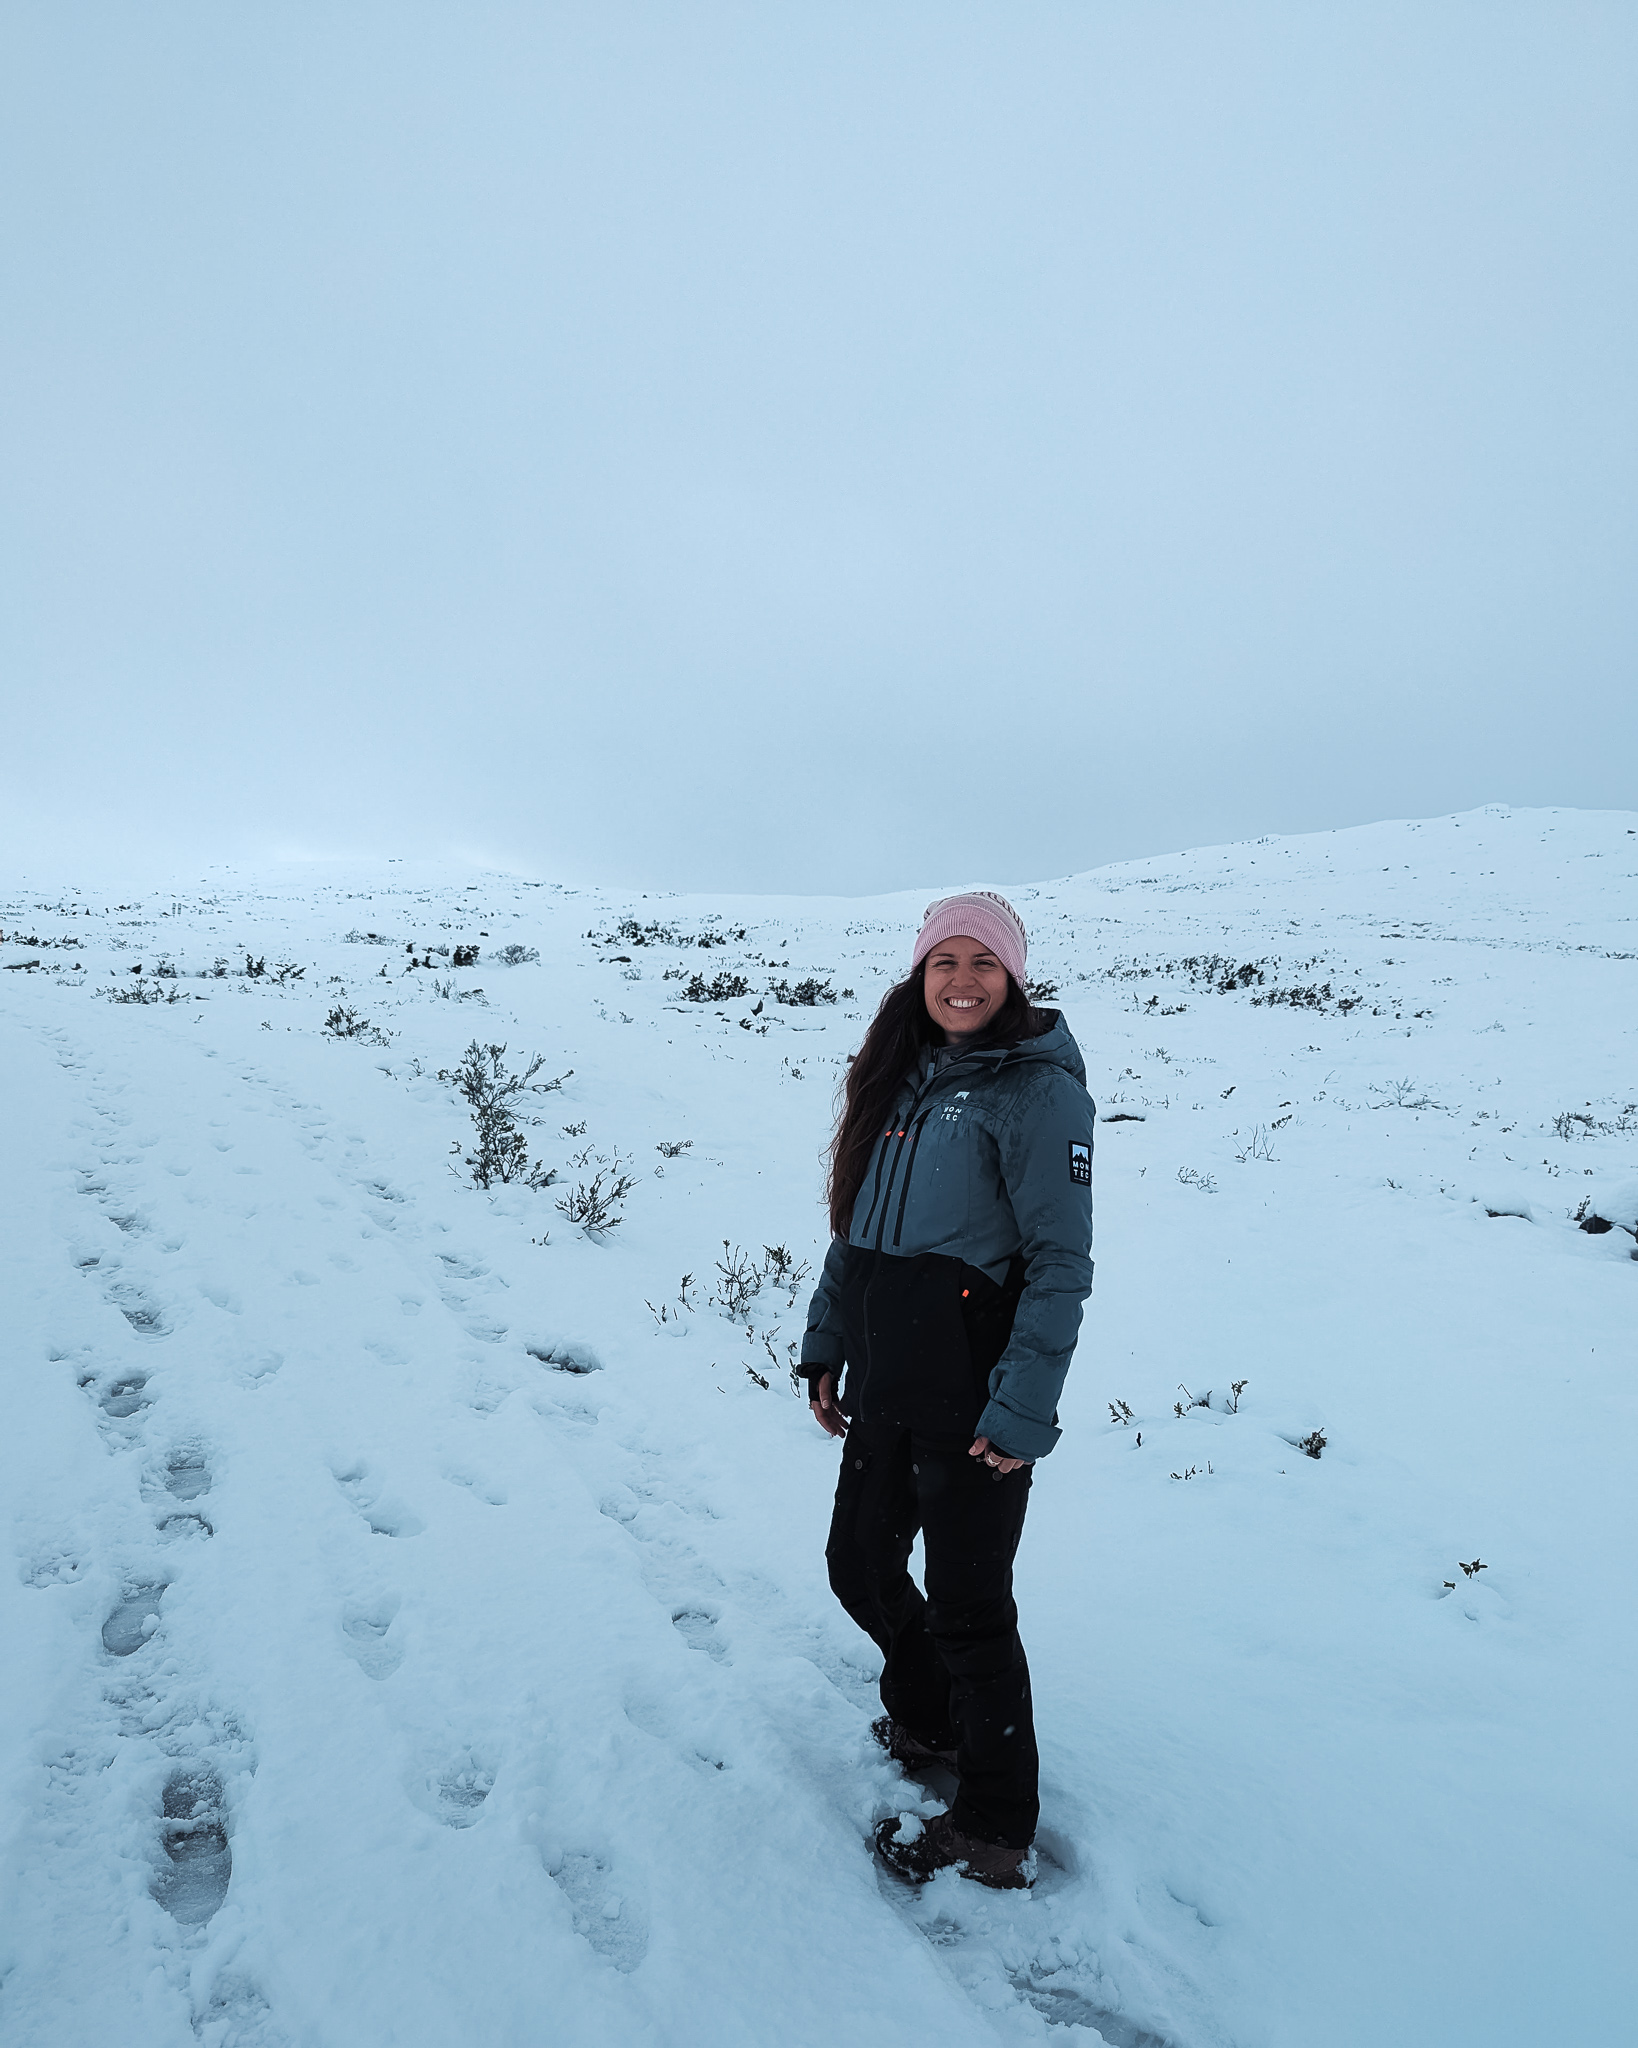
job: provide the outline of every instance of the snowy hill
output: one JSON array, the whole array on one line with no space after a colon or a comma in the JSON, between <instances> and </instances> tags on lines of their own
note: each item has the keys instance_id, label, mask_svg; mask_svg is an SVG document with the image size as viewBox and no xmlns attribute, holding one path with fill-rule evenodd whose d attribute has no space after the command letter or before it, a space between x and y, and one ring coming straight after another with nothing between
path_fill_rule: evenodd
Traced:
<instances>
[{"instance_id":1,"label":"snowy hill","mask_svg":"<svg viewBox=\"0 0 1638 2048\"><path fill-rule=\"evenodd\" d=\"M1203 851L1011 890L1084 1054L1099 1110L1097 1287L1018 1563L1044 1767L1041 1883L1026 1897L943 1879L915 1897L877 1876L868 1828L918 1797L870 1743L875 1653L829 1598L821 1553L836 1462L786 1372L807 1291L769 1278L768 1246L812 1264L822 1251L819 1160L841 1064L903 960L928 892L864 901L624 897L483 874L230 875L158 897L36 886L0 905L5 1124L5 1352L0 2033L11 2048L511 2048L511 2044L1110 2043L1116 2048L1452 2048L1618 2039L1630 2023L1635 1664L1630 1615L1638 1403L1638 815L1491 811ZM472 1040L535 1072L518 1127L551 1185L473 1184L474 1123L450 1076ZM614 1227L590 1236L571 1216L624 1178Z\"/></svg>"}]
</instances>

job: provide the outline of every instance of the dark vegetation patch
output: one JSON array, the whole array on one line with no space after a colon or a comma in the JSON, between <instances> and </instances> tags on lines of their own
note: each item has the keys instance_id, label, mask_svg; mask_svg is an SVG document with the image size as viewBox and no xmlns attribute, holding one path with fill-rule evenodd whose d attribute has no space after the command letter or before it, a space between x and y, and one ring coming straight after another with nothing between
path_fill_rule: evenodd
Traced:
<instances>
[{"instance_id":1,"label":"dark vegetation patch","mask_svg":"<svg viewBox=\"0 0 1638 2048\"><path fill-rule=\"evenodd\" d=\"M1132 983L1154 980L1186 984L1201 991L1219 995L1249 994L1254 1006L1280 1006L1332 1015L1344 1015L1370 1007L1372 1015L1400 1015L1398 999L1387 998L1383 1007L1371 1006L1367 996L1357 991L1338 991L1330 980L1280 979L1282 973L1294 977L1310 976L1326 963L1317 957L1283 967L1279 959L1268 957L1246 961L1216 953L1161 960L1118 959L1103 971L1102 979ZM1165 1007L1158 993L1137 1004L1141 1010L1161 1015L1181 1014L1184 1006Z\"/></svg>"},{"instance_id":2,"label":"dark vegetation patch","mask_svg":"<svg viewBox=\"0 0 1638 2048\"><path fill-rule=\"evenodd\" d=\"M655 945L708 948L725 946L732 941L743 941L747 935L744 928L718 930L706 928L690 933L654 920L644 924L629 916L618 921L611 932L588 931L587 938L604 945L620 944L633 947Z\"/></svg>"},{"instance_id":3,"label":"dark vegetation patch","mask_svg":"<svg viewBox=\"0 0 1638 2048\"><path fill-rule=\"evenodd\" d=\"M839 997L828 979L824 980L809 976L793 986L783 979L768 984L768 992L776 1002L788 1006L816 1006L822 1004L834 1004ZM855 991L845 988L841 993L841 999L852 999Z\"/></svg>"},{"instance_id":4,"label":"dark vegetation patch","mask_svg":"<svg viewBox=\"0 0 1638 2048\"><path fill-rule=\"evenodd\" d=\"M741 998L749 993L749 984L744 976L721 971L708 983L698 972L692 976L682 992L683 999L694 1003L721 1002Z\"/></svg>"}]
</instances>

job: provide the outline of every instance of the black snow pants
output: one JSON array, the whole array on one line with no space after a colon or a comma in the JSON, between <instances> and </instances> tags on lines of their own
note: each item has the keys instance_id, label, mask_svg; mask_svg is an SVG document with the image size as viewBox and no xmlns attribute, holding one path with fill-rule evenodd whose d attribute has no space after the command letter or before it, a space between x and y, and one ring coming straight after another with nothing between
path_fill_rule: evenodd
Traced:
<instances>
[{"instance_id":1,"label":"black snow pants","mask_svg":"<svg viewBox=\"0 0 1638 2048\"><path fill-rule=\"evenodd\" d=\"M1039 1812L1038 1762L1027 1664L1018 1631L1011 1573L1029 1498L1030 1467L1002 1475L968 1454L972 1436L925 1436L906 1427L854 1422L845 1440L827 1553L830 1583L842 1605L883 1651L880 1697L888 1714L928 1747L956 1750L959 1792L950 1814L955 1827L981 1840L1026 1848L1033 1840ZM907 1565L918 1528L924 1541L926 1596L914 1585Z\"/></svg>"}]
</instances>

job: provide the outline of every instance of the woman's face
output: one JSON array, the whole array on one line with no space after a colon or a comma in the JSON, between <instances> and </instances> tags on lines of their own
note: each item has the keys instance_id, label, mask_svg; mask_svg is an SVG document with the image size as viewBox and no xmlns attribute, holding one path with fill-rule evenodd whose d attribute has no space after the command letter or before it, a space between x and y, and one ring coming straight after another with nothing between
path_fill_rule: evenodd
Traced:
<instances>
[{"instance_id":1,"label":"woman's face","mask_svg":"<svg viewBox=\"0 0 1638 2048\"><path fill-rule=\"evenodd\" d=\"M926 1007L931 1020L955 1040L972 1034L991 1022L1008 998L1008 975L1000 960L975 940L959 936L937 944L926 958L924 981Z\"/></svg>"}]
</instances>

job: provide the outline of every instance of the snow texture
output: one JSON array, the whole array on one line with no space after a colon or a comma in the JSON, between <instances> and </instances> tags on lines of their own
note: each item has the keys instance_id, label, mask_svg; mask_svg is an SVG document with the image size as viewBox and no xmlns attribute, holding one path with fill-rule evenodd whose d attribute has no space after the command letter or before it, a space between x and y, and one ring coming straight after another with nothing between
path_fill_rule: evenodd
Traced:
<instances>
[{"instance_id":1,"label":"snow texture","mask_svg":"<svg viewBox=\"0 0 1638 2048\"><path fill-rule=\"evenodd\" d=\"M1112 2043L1114 2048L1471 2048L1620 2039L1631 2025L1634 1376L1638 1299L1638 816L1495 810L1202 851L1012 891L1085 1054L1099 1108L1097 1288L1018 1562L1045 1771L1036 1891L993 1894L948 1875L916 1895L879 1874L868 1847L878 1817L937 1810L873 1746L875 1654L828 1596L821 1555L836 1459L787 1377L807 1290L772 1278L763 1247L820 1256L819 1159L844 1058L903 961L928 891L867 902L645 898L389 867L240 877L161 898L37 888L0 906L5 1171L0 1744L0 2033L11 2048L437 2048L475 2044ZM471 1040L546 1061L517 1103L528 1156L556 1180L473 1185L474 1123L449 1074ZM732 1321L715 1300L741 1247L766 1275ZM573 1194L602 1176L604 1227Z\"/></svg>"}]
</instances>

